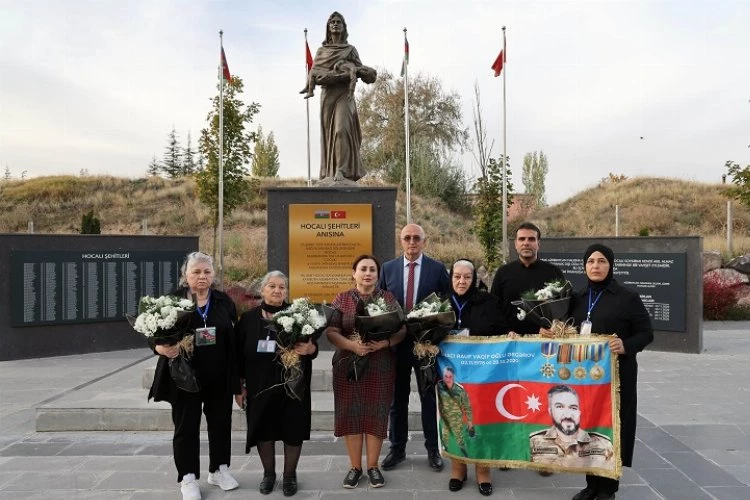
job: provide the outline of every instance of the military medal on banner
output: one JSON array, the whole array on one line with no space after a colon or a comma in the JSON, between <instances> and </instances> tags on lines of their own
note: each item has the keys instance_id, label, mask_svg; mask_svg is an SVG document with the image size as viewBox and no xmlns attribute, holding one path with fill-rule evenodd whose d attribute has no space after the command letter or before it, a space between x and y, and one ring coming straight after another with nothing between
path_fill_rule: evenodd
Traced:
<instances>
[{"instance_id":1,"label":"military medal on banner","mask_svg":"<svg viewBox=\"0 0 750 500\"><path fill-rule=\"evenodd\" d=\"M592 344L588 346L589 359L594 362L594 366L590 369L589 374L593 380L600 380L604 375L604 369L597 364L602 359L604 350L604 345L600 343Z\"/></svg>"},{"instance_id":2,"label":"military medal on banner","mask_svg":"<svg viewBox=\"0 0 750 500\"><path fill-rule=\"evenodd\" d=\"M561 344L559 347L557 357L557 361L561 366L558 370L558 375L561 380L568 380L571 375L571 371L566 365L572 361L572 353L571 355L572 348L572 344Z\"/></svg>"},{"instance_id":3,"label":"military medal on banner","mask_svg":"<svg viewBox=\"0 0 750 500\"><path fill-rule=\"evenodd\" d=\"M581 364L586 361L588 356L588 352L587 349L588 345L584 344L580 344L573 346L574 360L580 364L574 369L574 377L579 380L585 379L587 374L586 368Z\"/></svg>"},{"instance_id":4,"label":"military medal on banner","mask_svg":"<svg viewBox=\"0 0 750 500\"><path fill-rule=\"evenodd\" d=\"M542 366L540 370L542 375L547 378L551 378L555 373L555 367L551 362L550 364L550 359L557 355L558 344L554 342L546 342L541 345L541 352L546 361Z\"/></svg>"}]
</instances>

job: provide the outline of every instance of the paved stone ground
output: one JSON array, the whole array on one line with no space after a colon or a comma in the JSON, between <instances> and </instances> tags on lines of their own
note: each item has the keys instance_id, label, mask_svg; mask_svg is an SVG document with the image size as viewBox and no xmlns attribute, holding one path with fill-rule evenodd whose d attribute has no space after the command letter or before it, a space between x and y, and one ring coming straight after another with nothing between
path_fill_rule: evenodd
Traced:
<instances>
[{"instance_id":1,"label":"paved stone ground","mask_svg":"<svg viewBox=\"0 0 750 500\"><path fill-rule=\"evenodd\" d=\"M745 378L750 368L750 323L705 323L702 355L646 352L640 356L639 419L634 468L625 470L617 498L635 500L750 499L750 388ZM148 353L145 349L107 353L29 360L0 362L0 499L25 499L181 499L171 456L171 432L35 432L36 408L82 391L102 380L122 380L115 375L142 362ZM376 490L366 487L364 480L358 490L346 491L339 486L348 467L344 444L333 438L330 432L316 432L304 447L299 469L300 491L295 498L307 499L352 498L424 499L437 500L458 497L447 491L448 470L436 474L427 468L425 451L419 436L414 436L408 447L408 460L394 471L385 472L387 487ZM546 478L529 471L493 471L494 498L525 500L540 499L567 500L584 484L582 476L559 474ZM228 494L206 483L205 471L200 483L204 499L268 498L256 492L262 469L255 453L244 455L244 434L235 432L232 470L242 487ZM481 498L470 478L460 497ZM141 383L135 375L129 385ZM281 497L278 488L271 496Z\"/></svg>"}]
</instances>

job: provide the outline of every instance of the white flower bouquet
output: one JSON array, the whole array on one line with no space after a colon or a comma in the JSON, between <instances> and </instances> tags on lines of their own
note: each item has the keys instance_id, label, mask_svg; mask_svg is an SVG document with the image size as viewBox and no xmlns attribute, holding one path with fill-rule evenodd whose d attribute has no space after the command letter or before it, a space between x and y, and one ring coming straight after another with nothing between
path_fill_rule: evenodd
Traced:
<instances>
[{"instance_id":1,"label":"white flower bouquet","mask_svg":"<svg viewBox=\"0 0 750 500\"><path fill-rule=\"evenodd\" d=\"M194 347L194 337L189 328L189 319L195 307L193 300L167 295L156 297L145 296L140 299L137 318L127 314L126 317L133 329L147 338L152 348L157 345L172 345L177 344L179 348L179 357L168 359L170 374L177 387L188 392L199 392L198 382L193 369L189 363Z\"/></svg>"},{"instance_id":2,"label":"white flower bouquet","mask_svg":"<svg viewBox=\"0 0 750 500\"><path fill-rule=\"evenodd\" d=\"M564 321L568 314L570 300L572 293L572 286L569 281L556 280L556 281L547 282L544 287L536 291L532 290L523 293L520 300L511 302L518 308L517 318L521 321L528 319L532 320L541 327L551 328L555 320L560 321Z\"/></svg>"},{"instance_id":3,"label":"white flower bouquet","mask_svg":"<svg viewBox=\"0 0 750 500\"><path fill-rule=\"evenodd\" d=\"M435 362L436 357L439 353L439 345L448 335L455 323L455 313L449 300L442 300L434 293L433 293L420 302L406 316L407 331L414 337L413 353L418 361L420 370L416 370L418 388L422 392L432 391L438 377Z\"/></svg>"},{"instance_id":4,"label":"white flower bouquet","mask_svg":"<svg viewBox=\"0 0 750 500\"><path fill-rule=\"evenodd\" d=\"M278 359L284 369L284 386L288 396L298 400L302 399L307 389L304 378L299 354L293 350L296 343L316 341L321 335L329 320L332 309L325 306L320 309L310 303L307 298L299 298L294 300L290 306L274 314L268 327L276 332Z\"/></svg>"},{"instance_id":5,"label":"white flower bouquet","mask_svg":"<svg viewBox=\"0 0 750 500\"><path fill-rule=\"evenodd\" d=\"M397 304L389 305L382 296L368 300L360 301L357 307L357 312L355 316L355 327L359 334L363 342L386 340L401 328L404 320L404 316L401 307Z\"/></svg>"}]
</instances>

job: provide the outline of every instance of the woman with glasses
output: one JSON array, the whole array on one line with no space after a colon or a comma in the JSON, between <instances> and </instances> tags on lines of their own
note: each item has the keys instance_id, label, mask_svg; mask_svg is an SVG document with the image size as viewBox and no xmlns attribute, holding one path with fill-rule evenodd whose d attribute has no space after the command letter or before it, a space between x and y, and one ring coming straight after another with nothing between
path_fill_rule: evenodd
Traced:
<instances>
[{"instance_id":1,"label":"woman with glasses","mask_svg":"<svg viewBox=\"0 0 750 500\"><path fill-rule=\"evenodd\" d=\"M198 482L200 475L200 435L201 413L205 414L208 434L209 450L208 483L219 487L226 492L240 486L229 472L231 449L231 422L233 395L241 393L235 360L234 325L238 317L235 305L229 296L214 288L214 269L212 257L202 252L193 252L188 255L181 270L180 287L169 294L195 300L195 309L190 318L190 333L194 333L194 348L190 363L198 380L199 391L194 393L179 389L170 375L169 359L179 356L179 348L176 344L151 346L159 357L149 397L157 401L168 401L172 407L172 419L174 424L173 449L174 459L178 474L183 500L201 500L201 494Z\"/></svg>"}]
</instances>

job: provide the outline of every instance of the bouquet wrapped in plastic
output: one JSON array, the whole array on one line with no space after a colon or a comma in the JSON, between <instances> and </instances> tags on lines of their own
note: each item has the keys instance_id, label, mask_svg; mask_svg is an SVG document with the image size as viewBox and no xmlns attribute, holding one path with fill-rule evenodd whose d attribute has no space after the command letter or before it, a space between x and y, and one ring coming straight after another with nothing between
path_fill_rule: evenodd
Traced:
<instances>
[{"instance_id":1,"label":"bouquet wrapped in plastic","mask_svg":"<svg viewBox=\"0 0 750 500\"><path fill-rule=\"evenodd\" d=\"M537 291L531 290L523 293L520 300L510 302L518 308L517 318L522 321L527 319L535 322L538 326L550 329L557 336L562 337L577 333L575 328L568 324L567 319L572 291L572 286L569 281L558 280L545 283L544 287Z\"/></svg>"},{"instance_id":2,"label":"bouquet wrapped in plastic","mask_svg":"<svg viewBox=\"0 0 750 500\"><path fill-rule=\"evenodd\" d=\"M168 362L170 375L178 388L187 392L198 392L200 388L194 370L188 361L192 357L194 346L194 334L190 333L189 324L190 315L194 310L194 301L174 296L165 295L158 297L145 296L140 299L137 318L126 314L127 319L134 330L144 335L152 346L159 345L172 345L177 344L179 348L179 355L174 358L170 358Z\"/></svg>"},{"instance_id":3,"label":"bouquet wrapped in plastic","mask_svg":"<svg viewBox=\"0 0 750 500\"><path fill-rule=\"evenodd\" d=\"M432 391L438 379L437 369L435 363L436 357L439 353L439 344L447 337L455 322L455 314L449 300L441 300L436 294L432 293L416 305L406 316L407 331L415 340L413 352L419 363L419 368L416 372L418 387L421 393Z\"/></svg>"},{"instance_id":4,"label":"bouquet wrapped in plastic","mask_svg":"<svg viewBox=\"0 0 750 500\"><path fill-rule=\"evenodd\" d=\"M307 298L299 298L294 300L290 306L283 310L275 313L269 324L268 328L276 332L278 359L284 369L284 387L288 396L298 400L302 399L307 389L299 355L294 350L294 345L299 342L309 342L316 341L321 335L329 320L332 309L326 306L317 307L310 303Z\"/></svg>"},{"instance_id":5,"label":"bouquet wrapped in plastic","mask_svg":"<svg viewBox=\"0 0 750 500\"><path fill-rule=\"evenodd\" d=\"M404 320L403 312L399 304L388 304L382 296L377 298L358 302L355 318L355 340L366 342L387 340L402 327ZM351 381L358 381L367 369L368 356L356 356L349 368L347 378Z\"/></svg>"}]
</instances>

